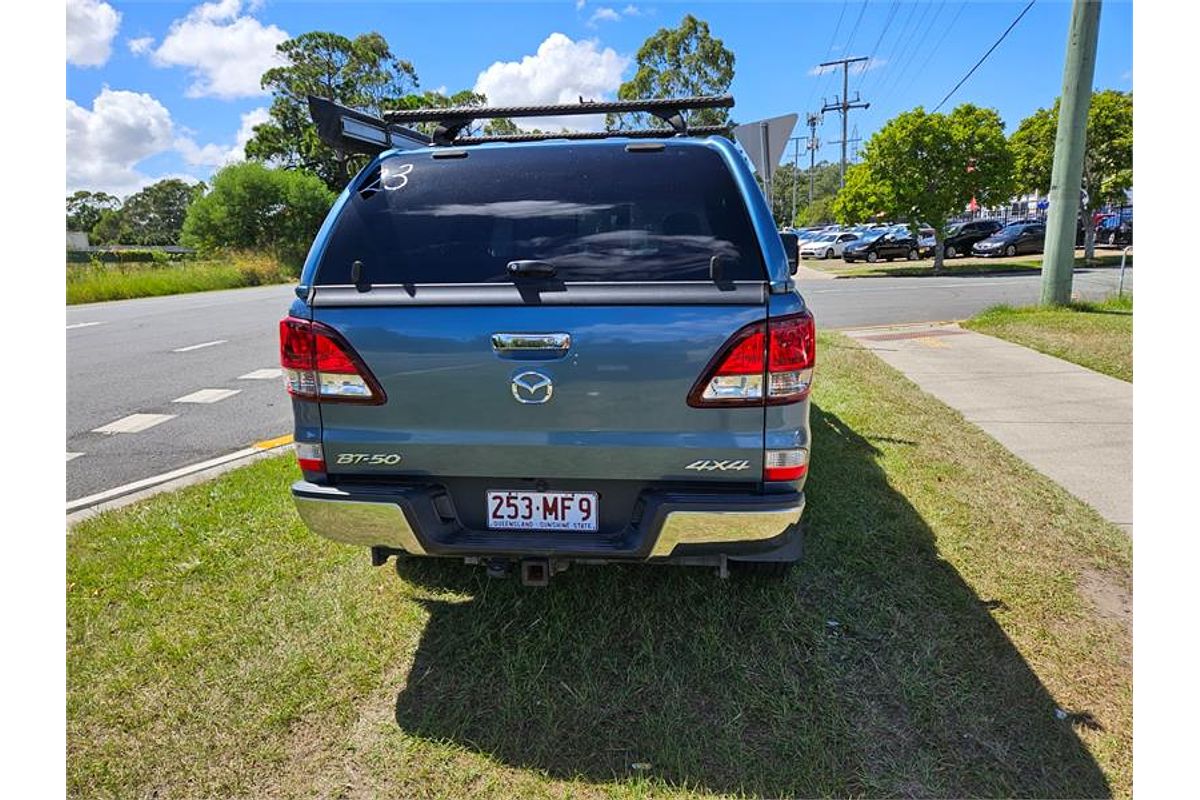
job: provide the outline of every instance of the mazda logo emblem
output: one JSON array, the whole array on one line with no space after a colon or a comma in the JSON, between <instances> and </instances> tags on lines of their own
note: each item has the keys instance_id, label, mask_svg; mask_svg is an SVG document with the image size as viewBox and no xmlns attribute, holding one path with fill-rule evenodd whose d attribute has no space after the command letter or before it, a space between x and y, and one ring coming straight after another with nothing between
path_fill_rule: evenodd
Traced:
<instances>
[{"instance_id":1,"label":"mazda logo emblem","mask_svg":"<svg viewBox=\"0 0 1200 800\"><path fill-rule=\"evenodd\" d=\"M542 404L550 401L553 391L553 385L550 378L536 371L526 371L515 376L512 380L511 389L513 396L520 404Z\"/></svg>"}]
</instances>

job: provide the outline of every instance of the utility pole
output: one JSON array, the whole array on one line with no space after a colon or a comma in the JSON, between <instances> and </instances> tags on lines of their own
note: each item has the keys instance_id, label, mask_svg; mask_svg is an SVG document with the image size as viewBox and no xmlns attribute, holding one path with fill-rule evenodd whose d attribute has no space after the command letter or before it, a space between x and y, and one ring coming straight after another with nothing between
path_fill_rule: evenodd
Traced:
<instances>
[{"instance_id":1,"label":"utility pole","mask_svg":"<svg viewBox=\"0 0 1200 800\"><path fill-rule=\"evenodd\" d=\"M848 97L848 76L849 64L869 61L868 57L853 57L840 59L823 63L818 66L822 68L840 64L843 69L843 91L839 102L831 103L825 103L821 110L822 114L827 112L836 110L840 112L842 132L841 143L841 184L844 188L847 160L847 154L848 132L847 128L848 114L850 110L859 108L866 109L871 104L862 102L857 92L853 102Z\"/></svg>"},{"instance_id":2,"label":"utility pole","mask_svg":"<svg viewBox=\"0 0 1200 800\"><path fill-rule=\"evenodd\" d=\"M1101 5L1100 0L1074 0L1069 30L1051 180L1043 265L1041 303L1045 305L1064 305L1071 300L1077 219L1080 202L1082 168L1086 145L1086 126L1092 91Z\"/></svg>"},{"instance_id":3,"label":"utility pole","mask_svg":"<svg viewBox=\"0 0 1200 800\"><path fill-rule=\"evenodd\" d=\"M794 137L789 140L794 142L793 166L792 181L792 199L791 216L788 223L794 225L796 214L796 204L797 200L796 195L798 172L799 142L807 137Z\"/></svg>"},{"instance_id":4,"label":"utility pole","mask_svg":"<svg viewBox=\"0 0 1200 800\"><path fill-rule=\"evenodd\" d=\"M814 199L814 186L815 152L820 146L816 131L823 118L817 113L809 113L807 116L807 121L810 131L807 145L810 156L809 183L809 204L811 205Z\"/></svg>"}]
</instances>

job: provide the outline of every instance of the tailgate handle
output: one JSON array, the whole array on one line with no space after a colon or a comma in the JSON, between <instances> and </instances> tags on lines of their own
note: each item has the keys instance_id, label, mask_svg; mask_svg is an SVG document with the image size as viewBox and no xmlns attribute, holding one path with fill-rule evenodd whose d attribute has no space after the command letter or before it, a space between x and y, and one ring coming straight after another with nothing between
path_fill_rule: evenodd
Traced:
<instances>
[{"instance_id":1,"label":"tailgate handle","mask_svg":"<svg viewBox=\"0 0 1200 800\"><path fill-rule=\"evenodd\" d=\"M550 333L546 334L528 333L493 333L492 338L492 345L494 350L499 353L504 353L516 351L567 351L571 345L571 338L569 333Z\"/></svg>"}]
</instances>

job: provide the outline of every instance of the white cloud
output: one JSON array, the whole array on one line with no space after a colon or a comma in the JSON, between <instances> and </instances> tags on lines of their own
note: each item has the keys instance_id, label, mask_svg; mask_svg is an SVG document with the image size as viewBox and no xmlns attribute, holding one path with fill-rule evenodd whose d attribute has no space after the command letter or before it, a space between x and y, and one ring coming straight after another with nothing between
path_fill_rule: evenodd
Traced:
<instances>
[{"instance_id":1,"label":"white cloud","mask_svg":"<svg viewBox=\"0 0 1200 800\"><path fill-rule=\"evenodd\" d=\"M127 45L130 52L135 55L142 55L150 51L154 43L153 37L146 36L127 40Z\"/></svg>"},{"instance_id":2,"label":"white cloud","mask_svg":"<svg viewBox=\"0 0 1200 800\"><path fill-rule=\"evenodd\" d=\"M576 0L575 5L576 10L582 10L587 0Z\"/></svg>"},{"instance_id":3,"label":"white cloud","mask_svg":"<svg viewBox=\"0 0 1200 800\"><path fill-rule=\"evenodd\" d=\"M494 63L478 75L473 91L487 95L489 105L507 105L577 103L582 96L585 100L599 99L615 91L621 83L621 74L631 61L610 48L601 49L596 41L585 40L577 42L558 32L547 37L539 46L536 54L523 57L520 61ZM603 127L603 117L526 118L514 121L523 128L537 128L553 130L568 127L598 130Z\"/></svg>"},{"instance_id":4,"label":"white cloud","mask_svg":"<svg viewBox=\"0 0 1200 800\"><path fill-rule=\"evenodd\" d=\"M94 100L89 110L68 99L66 105L67 190L72 191L79 188L104 191L121 196L129 195L153 180L134 169L138 163L149 157L170 149L173 141L173 124L168 110L157 100L148 94L114 90L105 87Z\"/></svg>"},{"instance_id":5,"label":"white cloud","mask_svg":"<svg viewBox=\"0 0 1200 800\"><path fill-rule=\"evenodd\" d=\"M885 59L875 58L870 58L865 61L857 62L850 64L848 70L850 75L857 75L883 67L889 62ZM807 74L811 76L816 76L835 71L839 72L843 69L840 64L825 66L815 66L809 69Z\"/></svg>"},{"instance_id":6,"label":"white cloud","mask_svg":"<svg viewBox=\"0 0 1200 800\"><path fill-rule=\"evenodd\" d=\"M643 12L641 10L637 5L629 4L621 11L622 15L627 17L634 16L641 16Z\"/></svg>"},{"instance_id":7,"label":"white cloud","mask_svg":"<svg viewBox=\"0 0 1200 800\"><path fill-rule=\"evenodd\" d=\"M609 21L614 22L620 21L621 17L620 13L613 9L608 7L601 7L595 10L588 21L588 25L595 28L599 22Z\"/></svg>"},{"instance_id":8,"label":"white cloud","mask_svg":"<svg viewBox=\"0 0 1200 800\"><path fill-rule=\"evenodd\" d=\"M153 62L159 66L179 66L191 68L194 80L185 93L190 97L213 97L231 99L265 94L260 82L262 73L273 67L282 65L286 62L276 51L276 45L288 38L287 32L274 25L265 26L257 19L242 14L242 0L220 0L193 7L185 17L173 22L165 39L153 54Z\"/></svg>"},{"instance_id":9,"label":"white cloud","mask_svg":"<svg viewBox=\"0 0 1200 800\"><path fill-rule=\"evenodd\" d=\"M116 35L121 17L109 4L95 0L66 0L66 38L67 62L82 67L100 67L107 62L111 54L112 42Z\"/></svg>"},{"instance_id":10,"label":"white cloud","mask_svg":"<svg viewBox=\"0 0 1200 800\"><path fill-rule=\"evenodd\" d=\"M267 107L258 107L242 114L239 128L235 136L235 142L231 147L213 143L200 146L190 136L182 135L176 138L174 145L187 163L192 166L204 166L219 167L229 163L244 160L245 156L244 150L246 144L254 134L253 128L257 125L267 122L270 117Z\"/></svg>"}]
</instances>

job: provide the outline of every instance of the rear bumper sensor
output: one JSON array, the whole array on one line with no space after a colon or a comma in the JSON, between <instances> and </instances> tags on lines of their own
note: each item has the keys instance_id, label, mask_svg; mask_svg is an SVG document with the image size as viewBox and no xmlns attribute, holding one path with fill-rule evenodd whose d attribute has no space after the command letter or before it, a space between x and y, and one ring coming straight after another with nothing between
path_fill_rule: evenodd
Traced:
<instances>
[{"instance_id":1,"label":"rear bumper sensor","mask_svg":"<svg viewBox=\"0 0 1200 800\"><path fill-rule=\"evenodd\" d=\"M645 491L640 498L641 511L628 526L613 534L535 531L477 530L464 527L449 512L444 491L438 486L357 486L347 489L297 481L291 488L299 515L311 531L333 541L367 547L396 549L415 555L540 557L547 558L640 560L671 557L678 547L700 546L729 555L753 552L799 522L806 502L802 491L765 495L742 495Z\"/></svg>"}]
</instances>

